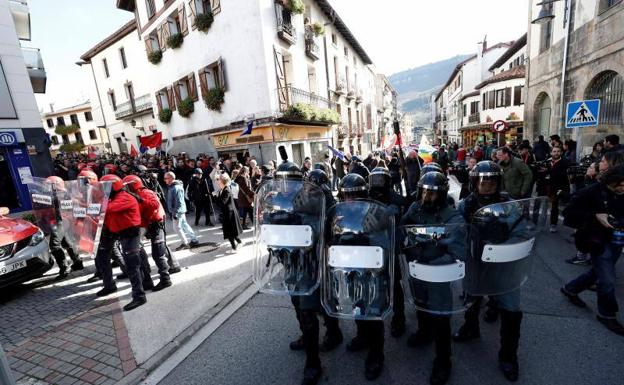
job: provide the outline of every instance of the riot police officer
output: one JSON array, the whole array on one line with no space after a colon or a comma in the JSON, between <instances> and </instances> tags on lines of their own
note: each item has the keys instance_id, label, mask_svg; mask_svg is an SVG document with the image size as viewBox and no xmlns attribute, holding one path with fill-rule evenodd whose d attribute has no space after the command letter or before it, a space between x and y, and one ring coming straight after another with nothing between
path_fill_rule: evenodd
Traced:
<instances>
[{"instance_id":1,"label":"riot police officer","mask_svg":"<svg viewBox=\"0 0 624 385\"><path fill-rule=\"evenodd\" d=\"M368 177L369 198L376 200L386 205L390 206L395 214L396 222L397 224L405 210L409 205L407 199L397 193L393 188L391 175L387 169L380 167L375 167ZM396 338L402 336L405 330L404 294L401 284L401 274L400 265L395 258L394 277L393 309L394 313L391 323L391 335Z\"/></svg>"},{"instance_id":2,"label":"riot police officer","mask_svg":"<svg viewBox=\"0 0 624 385\"><path fill-rule=\"evenodd\" d=\"M373 380L379 377L383 369L384 359L384 323L380 320L356 320L357 334L347 345L347 350L351 352L360 351L368 348L368 355L365 362L365 376L367 380ZM338 197L341 202L346 202L368 198L368 187L366 181L361 175L352 172L347 175L340 181Z\"/></svg>"},{"instance_id":3,"label":"riot police officer","mask_svg":"<svg viewBox=\"0 0 624 385\"><path fill-rule=\"evenodd\" d=\"M447 178L441 173L436 171L431 171L423 174L418 183L418 191L416 200L410 207L408 211L401 219L401 225L414 225L461 224L466 223L461 215L448 203L447 196L449 187ZM451 368L451 332L450 315L429 313L419 309L417 313L418 323L418 331L408 338L408 347L419 347L435 341L435 356L430 380L430 384L443 384L447 382L450 376ZM443 293L433 293L432 297L444 297Z\"/></svg>"},{"instance_id":4,"label":"riot police officer","mask_svg":"<svg viewBox=\"0 0 624 385\"><path fill-rule=\"evenodd\" d=\"M490 300L499 312L501 317L499 361L502 372L509 381L518 381L518 372L517 351L520 334L520 327L523 314L520 309L520 288L500 295L490 296ZM471 193L459 203L458 210L467 222L479 222L478 211L483 207L499 203L508 202L509 198L501 192L502 186L502 170L499 165L491 161L483 161L478 163L470 173L470 187ZM479 316L481 297L477 297L475 303L465 312L465 322L452 337L457 342L463 342L475 339L480 337ZM490 234L495 233L503 227L500 223L495 223L488 228L471 230ZM509 234L501 236L509 239Z\"/></svg>"}]
</instances>

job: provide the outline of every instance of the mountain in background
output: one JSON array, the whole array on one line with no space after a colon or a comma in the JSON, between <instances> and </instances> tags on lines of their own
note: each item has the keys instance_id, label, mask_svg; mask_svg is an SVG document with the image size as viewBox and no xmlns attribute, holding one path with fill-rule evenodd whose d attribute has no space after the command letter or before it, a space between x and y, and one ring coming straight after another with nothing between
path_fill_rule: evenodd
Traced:
<instances>
[{"instance_id":1,"label":"mountain in background","mask_svg":"<svg viewBox=\"0 0 624 385\"><path fill-rule=\"evenodd\" d=\"M430 105L431 95L436 94L445 83L455 67L461 62L467 59L471 55L457 55L457 56L444 60L428 64L394 74L389 77L390 82L398 93L398 102L400 110L413 116L415 125L429 127L431 126Z\"/></svg>"}]
</instances>

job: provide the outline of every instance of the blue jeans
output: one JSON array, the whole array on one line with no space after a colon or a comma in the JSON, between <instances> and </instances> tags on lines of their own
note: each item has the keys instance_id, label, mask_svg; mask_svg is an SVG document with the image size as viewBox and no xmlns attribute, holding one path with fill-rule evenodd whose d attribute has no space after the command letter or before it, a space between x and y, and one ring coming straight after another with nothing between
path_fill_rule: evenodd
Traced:
<instances>
[{"instance_id":1,"label":"blue jeans","mask_svg":"<svg viewBox=\"0 0 624 385\"><path fill-rule=\"evenodd\" d=\"M177 233L181 239L183 244L188 244L190 239L191 242L196 242L197 238L194 232L186 220L185 213L177 215L178 219L173 219L175 229Z\"/></svg>"},{"instance_id":2,"label":"blue jeans","mask_svg":"<svg viewBox=\"0 0 624 385\"><path fill-rule=\"evenodd\" d=\"M337 190L339 186L341 178L334 174L332 178L332 190Z\"/></svg>"},{"instance_id":3,"label":"blue jeans","mask_svg":"<svg viewBox=\"0 0 624 385\"><path fill-rule=\"evenodd\" d=\"M616 281L615 266L622 251L622 246L617 246L609 243L601 254L591 254L592 268L588 271L565 285L565 289L574 294L577 294L588 289L592 284L597 284L597 296L598 314L603 317L610 318L614 318L619 309L615 294L615 285Z\"/></svg>"}]
</instances>

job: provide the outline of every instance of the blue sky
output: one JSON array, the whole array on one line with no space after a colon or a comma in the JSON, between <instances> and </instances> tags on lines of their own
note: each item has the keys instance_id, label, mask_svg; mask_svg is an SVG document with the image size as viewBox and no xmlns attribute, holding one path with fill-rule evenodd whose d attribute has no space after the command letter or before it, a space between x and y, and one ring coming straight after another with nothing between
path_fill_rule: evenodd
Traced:
<instances>
[{"instance_id":1,"label":"blue sky","mask_svg":"<svg viewBox=\"0 0 624 385\"><path fill-rule=\"evenodd\" d=\"M489 44L516 39L526 32L528 24L528 0L330 0L350 29L375 63L379 70L389 75L399 71L451 57L459 54L474 53L478 42L487 34ZM83 53L120 27L133 17L131 13L115 9L115 0L30 0L32 31L32 42L23 44L41 49L48 76L47 93L36 97L40 108L48 112L51 101L57 109L79 103L89 98L90 77L75 64Z\"/></svg>"}]
</instances>

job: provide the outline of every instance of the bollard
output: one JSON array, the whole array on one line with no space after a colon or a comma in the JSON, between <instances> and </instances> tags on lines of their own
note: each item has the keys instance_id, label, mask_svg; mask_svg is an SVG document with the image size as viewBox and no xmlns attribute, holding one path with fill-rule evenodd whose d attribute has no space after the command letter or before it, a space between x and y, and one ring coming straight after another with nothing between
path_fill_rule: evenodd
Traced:
<instances>
[{"instance_id":1,"label":"bollard","mask_svg":"<svg viewBox=\"0 0 624 385\"><path fill-rule=\"evenodd\" d=\"M15 381L14 379L3 349L0 343L0 385L15 385Z\"/></svg>"}]
</instances>

